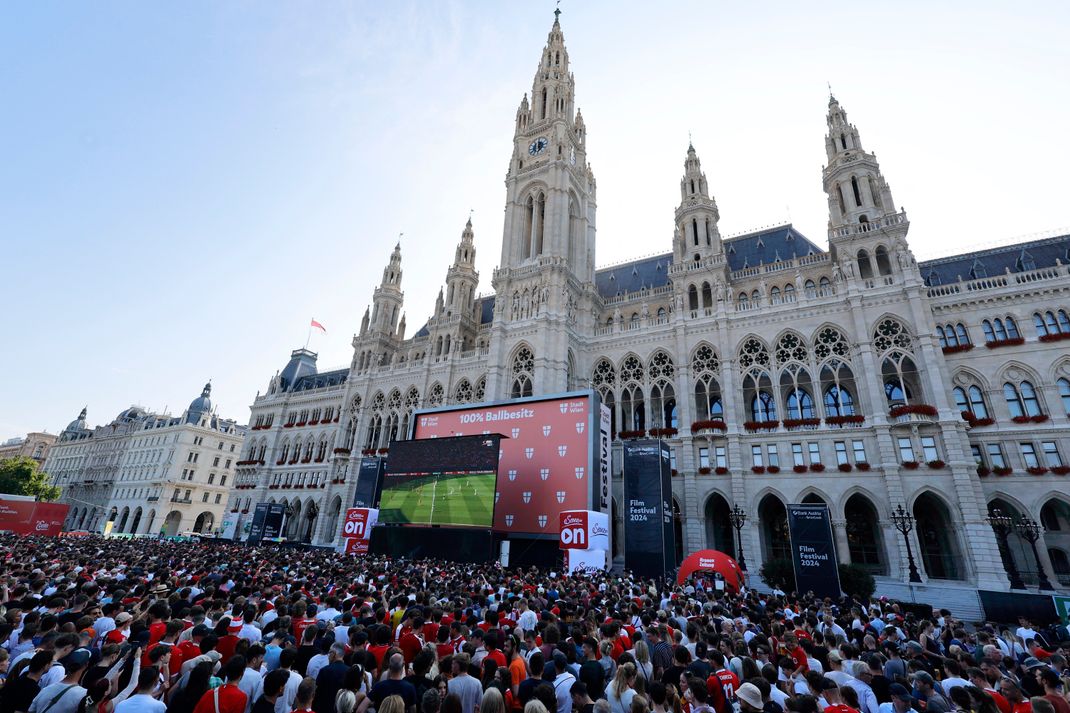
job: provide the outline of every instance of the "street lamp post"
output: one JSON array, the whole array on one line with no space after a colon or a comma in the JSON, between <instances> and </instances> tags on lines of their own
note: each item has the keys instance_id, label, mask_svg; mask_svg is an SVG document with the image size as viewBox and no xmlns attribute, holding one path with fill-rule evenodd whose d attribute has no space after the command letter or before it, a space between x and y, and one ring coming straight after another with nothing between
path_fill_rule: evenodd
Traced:
<instances>
[{"instance_id":1,"label":"street lamp post","mask_svg":"<svg viewBox=\"0 0 1070 713\"><path fill-rule=\"evenodd\" d=\"M1015 528L1014 520L1009 516L1005 514L998 508L993 508L985 520L992 528L997 537L998 543L1008 576L1011 589L1024 589L1025 586L1011 552L1008 543L1008 537Z\"/></svg>"},{"instance_id":2,"label":"street lamp post","mask_svg":"<svg viewBox=\"0 0 1070 713\"><path fill-rule=\"evenodd\" d=\"M738 563L742 571L747 571L741 536L741 531L746 522L747 514L736 503L729 514L731 522L736 531L737 536L738 554Z\"/></svg>"},{"instance_id":3,"label":"street lamp post","mask_svg":"<svg viewBox=\"0 0 1070 713\"><path fill-rule=\"evenodd\" d=\"M1027 517L1018 520L1016 524L1016 528L1019 534L1030 543L1033 555L1037 566L1038 574L1038 581L1039 589L1043 591L1049 591L1053 590L1052 584L1048 578L1040 559L1036 544L1040 536L1040 526L1036 521Z\"/></svg>"},{"instance_id":4,"label":"street lamp post","mask_svg":"<svg viewBox=\"0 0 1070 713\"><path fill-rule=\"evenodd\" d=\"M922 580L916 566L912 551L908 534L913 529L914 523L914 519L912 515L904 509L902 504L899 504L891 516L892 521L897 530L903 535L908 557L909 571L909 581L913 583L921 583Z\"/></svg>"}]
</instances>

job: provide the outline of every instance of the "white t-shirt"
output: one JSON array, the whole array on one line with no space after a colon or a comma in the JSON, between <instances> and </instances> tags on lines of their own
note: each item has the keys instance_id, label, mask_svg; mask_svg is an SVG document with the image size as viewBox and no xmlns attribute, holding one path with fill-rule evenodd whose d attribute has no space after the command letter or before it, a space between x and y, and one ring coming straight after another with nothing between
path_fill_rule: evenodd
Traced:
<instances>
[{"instance_id":1,"label":"white t-shirt","mask_svg":"<svg viewBox=\"0 0 1070 713\"><path fill-rule=\"evenodd\" d=\"M79 685L71 685L62 683L58 683L42 688L29 707L29 713L41 713L47 708L49 713L76 713L82 700L87 695L87 690ZM57 699L54 704L53 699Z\"/></svg>"},{"instance_id":2,"label":"white t-shirt","mask_svg":"<svg viewBox=\"0 0 1070 713\"><path fill-rule=\"evenodd\" d=\"M117 704L115 708L115 713L165 713L167 707L165 703L146 694L136 694Z\"/></svg>"},{"instance_id":3,"label":"white t-shirt","mask_svg":"<svg viewBox=\"0 0 1070 713\"><path fill-rule=\"evenodd\" d=\"M571 673L567 671L557 674L552 682L557 702L557 713L571 713L572 707L571 687L576 681L576 677Z\"/></svg>"}]
</instances>

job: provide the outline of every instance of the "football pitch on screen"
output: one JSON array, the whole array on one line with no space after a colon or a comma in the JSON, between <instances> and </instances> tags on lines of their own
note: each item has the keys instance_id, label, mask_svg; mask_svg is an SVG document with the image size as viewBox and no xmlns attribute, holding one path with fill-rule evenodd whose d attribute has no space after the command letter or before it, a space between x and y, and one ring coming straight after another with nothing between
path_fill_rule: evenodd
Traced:
<instances>
[{"instance_id":1,"label":"football pitch on screen","mask_svg":"<svg viewBox=\"0 0 1070 713\"><path fill-rule=\"evenodd\" d=\"M379 519L383 523L398 524L492 527L493 523L493 514L496 480L496 472L443 474L407 478L404 483L387 484L381 495Z\"/></svg>"}]
</instances>

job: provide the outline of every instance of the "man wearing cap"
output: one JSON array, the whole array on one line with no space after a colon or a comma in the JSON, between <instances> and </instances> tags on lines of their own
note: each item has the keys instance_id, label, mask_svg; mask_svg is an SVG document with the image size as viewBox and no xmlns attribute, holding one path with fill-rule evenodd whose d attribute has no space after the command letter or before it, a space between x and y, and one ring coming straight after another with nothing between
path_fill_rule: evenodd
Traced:
<instances>
[{"instance_id":1,"label":"man wearing cap","mask_svg":"<svg viewBox=\"0 0 1070 713\"><path fill-rule=\"evenodd\" d=\"M119 612L115 617L115 627L109 631L105 636L105 641L120 644L127 640L129 635L129 631L133 616L128 612Z\"/></svg>"},{"instance_id":2,"label":"man wearing cap","mask_svg":"<svg viewBox=\"0 0 1070 713\"><path fill-rule=\"evenodd\" d=\"M739 686L736 692L736 697L739 703L742 713L762 713L764 706L763 698L759 689L753 683L747 682Z\"/></svg>"},{"instance_id":3,"label":"man wearing cap","mask_svg":"<svg viewBox=\"0 0 1070 713\"><path fill-rule=\"evenodd\" d=\"M927 671L917 671L911 677L915 689L924 703L926 713L949 713L954 707L936 686L933 678Z\"/></svg>"},{"instance_id":4,"label":"man wearing cap","mask_svg":"<svg viewBox=\"0 0 1070 713\"><path fill-rule=\"evenodd\" d=\"M889 687L889 691L892 701L880 704L880 713L907 713L911 711L914 699L910 691L906 687L899 683L894 683Z\"/></svg>"},{"instance_id":5,"label":"man wearing cap","mask_svg":"<svg viewBox=\"0 0 1070 713\"><path fill-rule=\"evenodd\" d=\"M76 713L83 698L88 692L78 683L87 668L91 658L90 650L79 648L64 657L63 664L65 675L61 681L43 687L30 705L29 713Z\"/></svg>"},{"instance_id":6,"label":"man wearing cap","mask_svg":"<svg viewBox=\"0 0 1070 713\"><path fill-rule=\"evenodd\" d=\"M824 709L824 713L860 713L858 710L844 703L841 696L839 686L835 681L828 677L821 677L821 694L826 702Z\"/></svg>"}]
</instances>

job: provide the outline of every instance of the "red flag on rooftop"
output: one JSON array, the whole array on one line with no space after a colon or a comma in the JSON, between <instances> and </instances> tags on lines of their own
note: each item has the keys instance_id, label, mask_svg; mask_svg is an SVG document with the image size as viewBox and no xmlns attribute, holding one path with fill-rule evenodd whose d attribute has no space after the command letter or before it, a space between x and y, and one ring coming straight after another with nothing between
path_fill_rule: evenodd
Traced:
<instances>
[{"instance_id":1,"label":"red flag on rooftop","mask_svg":"<svg viewBox=\"0 0 1070 713\"><path fill-rule=\"evenodd\" d=\"M323 325L314 319L312 319L310 326L316 328L320 330L324 333L327 331Z\"/></svg>"}]
</instances>

